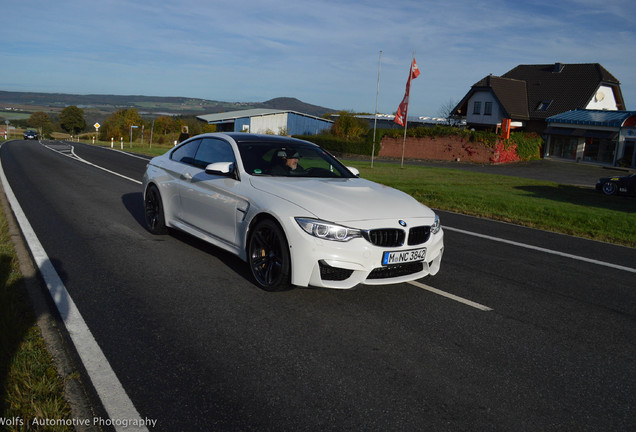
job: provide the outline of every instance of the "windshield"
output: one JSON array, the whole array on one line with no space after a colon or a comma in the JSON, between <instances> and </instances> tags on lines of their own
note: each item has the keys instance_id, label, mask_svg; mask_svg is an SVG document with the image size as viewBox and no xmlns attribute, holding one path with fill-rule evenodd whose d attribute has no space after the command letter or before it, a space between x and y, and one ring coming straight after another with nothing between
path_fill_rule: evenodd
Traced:
<instances>
[{"instance_id":1,"label":"windshield","mask_svg":"<svg viewBox=\"0 0 636 432\"><path fill-rule=\"evenodd\" d=\"M310 144L282 142L241 142L239 146L240 155L246 172L252 175L260 175L282 177L311 177L334 178L350 178L355 176L348 169L332 156L319 147Z\"/></svg>"}]
</instances>

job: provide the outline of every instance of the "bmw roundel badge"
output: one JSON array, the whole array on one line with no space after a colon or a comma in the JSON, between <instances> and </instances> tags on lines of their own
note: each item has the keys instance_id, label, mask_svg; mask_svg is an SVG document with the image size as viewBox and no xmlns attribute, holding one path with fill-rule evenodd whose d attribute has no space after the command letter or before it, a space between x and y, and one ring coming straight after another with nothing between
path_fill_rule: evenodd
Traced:
<instances>
[{"instance_id":1,"label":"bmw roundel badge","mask_svg":"<svg viewBox=\"0 0 636 432\"><path fill-rule=\"evenodd\" d=\"M403 227L406 227L407 225L405 221L401 220L399 220L399 224Z\"/></svg>"}]
</instances>

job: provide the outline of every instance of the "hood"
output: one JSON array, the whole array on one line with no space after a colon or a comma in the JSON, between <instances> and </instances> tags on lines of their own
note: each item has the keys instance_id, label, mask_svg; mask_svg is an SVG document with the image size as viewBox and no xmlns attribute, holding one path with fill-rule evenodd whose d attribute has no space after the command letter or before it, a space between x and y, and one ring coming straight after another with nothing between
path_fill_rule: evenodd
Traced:
<instances>
[{"instance_id":1,"label":"hood","mask_svg":"<svg viewBox=\"0 0 636 432\"><path fill-rule=\"evenodd\" d=\"M313 216L328 221L342 223L350 221L416 217L434 217L434 212L404 192L360 178L349 178L345 179L260 177L252 176L250 182L254 188L288 201L303 208Z\"/></svg>"}]
</instances>

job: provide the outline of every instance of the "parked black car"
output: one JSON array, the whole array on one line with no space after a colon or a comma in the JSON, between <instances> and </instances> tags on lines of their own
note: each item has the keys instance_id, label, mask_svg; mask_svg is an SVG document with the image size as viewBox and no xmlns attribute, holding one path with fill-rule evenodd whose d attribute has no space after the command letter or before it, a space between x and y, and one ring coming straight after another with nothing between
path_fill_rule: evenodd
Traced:
<instances>
[{"instance_id":1,"label":"parked black car","mask_svg":"<svg viewBox=\"0 0 636 432\"><path fill-rule=\"evenodd\" d=\"M24 139L27 140L31 139L33 140L37 140L38 138L38 134L36 131L32 130L28 130L24 132Z\"/></svg>"},{"instance_id":2,"label":"parked black car","mask_svg":"<svg viewBox=\"0 0 636 432\"><path fill-rule=\"evenodd\" d=\"M636 195L636 174L630 174L632 175L600 178L596 185L596 190L602 192L607 195L615 195L620 193L623 194Z\"/></svg>"}]
</instances>

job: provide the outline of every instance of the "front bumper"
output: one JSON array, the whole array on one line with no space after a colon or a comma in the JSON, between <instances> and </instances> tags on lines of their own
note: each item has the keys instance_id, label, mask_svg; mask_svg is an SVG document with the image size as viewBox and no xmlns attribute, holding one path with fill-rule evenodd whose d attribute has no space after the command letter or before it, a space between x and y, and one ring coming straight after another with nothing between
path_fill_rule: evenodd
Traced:
<instances>
[{"instance_id":1,"label":"front bumper","mask_svg":"<svg viewBox=\"0 0 636 432\"><path fill-rule=\"evenodd\" d=\"M299 229L288 234L292 266L292 284L299 286L310 286L339 289L350 289L360 284L371 285L383 285L407 282L438 273L443 255L443 230L431 235L426 242L418 245L405 245L397 247L388 247L376 246L363 238L357 238L345 243L318 239L308 235ZM384 252L406 251L426 247L425 260L401 264L383 265L382 260Z\"/></svg>"}]
</instances>

